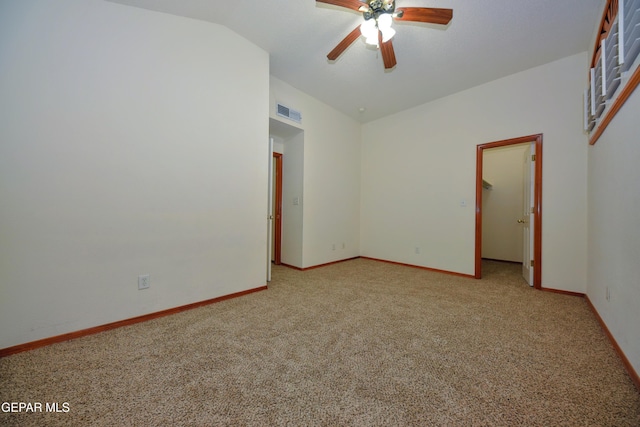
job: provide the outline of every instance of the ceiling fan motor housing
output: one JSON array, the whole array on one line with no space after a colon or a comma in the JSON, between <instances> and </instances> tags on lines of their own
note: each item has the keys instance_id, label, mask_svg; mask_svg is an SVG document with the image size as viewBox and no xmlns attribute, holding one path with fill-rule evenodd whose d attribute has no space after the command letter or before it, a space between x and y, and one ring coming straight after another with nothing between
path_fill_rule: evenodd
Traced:
<instances>
[{"instance_id":1,"label":"ceiling fan motor housing","mask_svg":"<svg viewBox=\"0 0 640 427\"><path fill-rule=\"evenodd\" d=\"M373 19L377 20L380 15L386 13L393 14L395 10L395 0L367 0L368 9L363 12L365 20Z\"/></svg>"}]
</instances>

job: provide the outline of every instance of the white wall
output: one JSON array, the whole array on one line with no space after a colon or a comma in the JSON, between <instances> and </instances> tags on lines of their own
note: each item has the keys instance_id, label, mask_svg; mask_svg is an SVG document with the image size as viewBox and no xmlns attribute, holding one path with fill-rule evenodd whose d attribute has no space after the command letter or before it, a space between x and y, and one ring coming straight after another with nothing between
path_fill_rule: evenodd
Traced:
<instances>
[{"instance_id":1,"label":"white wall","mask_svg":"<svg viewBox=\"0 0 640 427\"><path fill-rule=\"evenodd\" d=\"M588 278L587 295L637 373L640 373L640 301L640 228L638 224L640 209L640 138L638 130L638 113L640 109L640 91L636 89L596 143L589 148L588 175ZM609 287L610 299L605 298Z\"/></svg>"},{"instance_id":2,"label":"white wall","mask_svg":"<svg viewBox=\"0 0 640 427\"><path fill-rule=\"evenodd\" d=\"M523 179L524 169L524 155L529 152L529 144L517 145L483 150L483 170L484 178L494 186L489 190L483 189L482 208L482 257L491 259L518 262L522 262L523 254L523 226L516 221L524 217L523 205L524 197Z\"/></svg>"},{"instance_id":3,"label":"white wall","mask_svg":"<svg viewBox=\"0 0 640 427\"><path fill-rule=\"evenodd\" d=\"M586 83L586 52L497 80L417 107L363 126L362 160L361 255L467 274L474 274L474 246L476 145L543 132L543 161L542 286L576 292L586 292L586 170L587 140L582 131L582 93ZM415 247L420 247L420 254L415 254Z\"/></svg>"},{"instance_id":4,"label":"white wall","mask_svg":"<svg viewBox=\"0 0 640 427\"><path fill-rule=\"evenodd\" d=\"M361 124L274 77L271 77L270 117L285 120L275 115L275 104L279 102L302 113L302 123L294 125L304 130L303 141L303 190L304 194L297 209L303 211L302 264L295 266L304 268L334 261L358 256L360 252L359 244L360 198L360 168ZM287 159L290 155L290 145L286 145L283 159L284 167L288 169ZM283 199L283 210L293 209L291 197ZM283 240L283 258L285 252ZM287 179L285 170L283 177Z\"/></svg>"},{"instance_id":5,"label":"white wall","mask_svg":"<svg viewBox=\"0 0 640 427\"><path fill-rule=\"evenodd\" d=\"M0 141L0 348L61 334L265 285L268 148L268 54L227 29L216 25L96 0L28 0L0 3ZM151 289L137 291L137 275L151 274Z\"/></svg>"}]
</instances>

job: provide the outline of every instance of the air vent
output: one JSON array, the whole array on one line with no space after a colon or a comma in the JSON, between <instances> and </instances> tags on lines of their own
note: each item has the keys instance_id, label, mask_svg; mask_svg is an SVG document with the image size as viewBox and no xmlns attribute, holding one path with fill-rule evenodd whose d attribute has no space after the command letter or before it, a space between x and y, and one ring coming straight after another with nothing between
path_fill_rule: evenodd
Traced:
<instances>
[{"instance_id":1,"label":"air vent","mask_svg":"<svg viewBox=\"0 0 640 427\"><path fill-rule=\"evenodd\" d=\"M290 108L278 103L277 106L277 115L287 118L296 122L301 123L301 113L297 111L290 109Z\"/></svg>"}]
</instances>

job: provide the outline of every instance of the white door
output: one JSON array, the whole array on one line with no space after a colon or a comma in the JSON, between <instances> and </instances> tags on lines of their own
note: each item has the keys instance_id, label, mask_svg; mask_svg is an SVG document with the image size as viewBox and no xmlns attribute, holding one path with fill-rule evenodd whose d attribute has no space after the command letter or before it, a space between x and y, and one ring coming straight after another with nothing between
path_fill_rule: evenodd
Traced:
<instances>
[{"instance_id":1,"label":"white door","mask_svg":"<svg viewBox=\"0 0 640 427\"><path fill-rule=\"evenodd\" d=\"M267 216L268 220L267 227L267 282L271 281L271 266L273 242L273 148L274 142L273 138L269 138L268 177L268 205Z\"/></svg>"},{"instance_id":2,"label":"white door","mask_svg":"<svg viewBox=\"0 0 640 427\"><path fill-rule=\"evenodd\" d=\"M530 149L525 151L523 174L523 213L522 218L517 221L523 225L523 266L522 275L529 285L533 287L533 274L534 270L532 264L533 256L534 252L533 248L534 240L534 212L533 214L534 200L535 170L533 161L535 154L535 143L530 143Z\"/></svg>"}]
</instances>

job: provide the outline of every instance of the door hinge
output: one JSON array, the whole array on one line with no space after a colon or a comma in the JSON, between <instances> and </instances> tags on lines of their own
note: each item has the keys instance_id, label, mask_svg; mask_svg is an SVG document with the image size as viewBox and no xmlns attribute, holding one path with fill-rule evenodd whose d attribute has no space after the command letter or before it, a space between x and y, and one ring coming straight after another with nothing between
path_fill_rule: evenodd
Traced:
<instances>
[{"instance_id":1,"label":"door hinge","mask_svg":"<svg viewBox=\"0 0 640 427\"><path fill-rule=\"evenodd\" d=\"M534 267L534 260L531 260L530 262L530 266L533 267Z\"/></svg>"},{"instance_id":2,"label":"door hinge","mask_svg":"<svg viewBox=\"0 0 640 427\"><path fill-rule=\"evenodd\" d=\"M536 155L534 154L532 155L531 156L531 161L534 161L532 162L536 161Z\"/></svg>"},{"instance_id":3,"label":"door hinge","mask_svg":"<svg viewBox=\"0 0 640 427\"><path fill-rule=\"evenodd\" d=\"M534 214L535 213L535 209L533 206L531 209L531 214Z\"/></svg>"}]
</instances>

